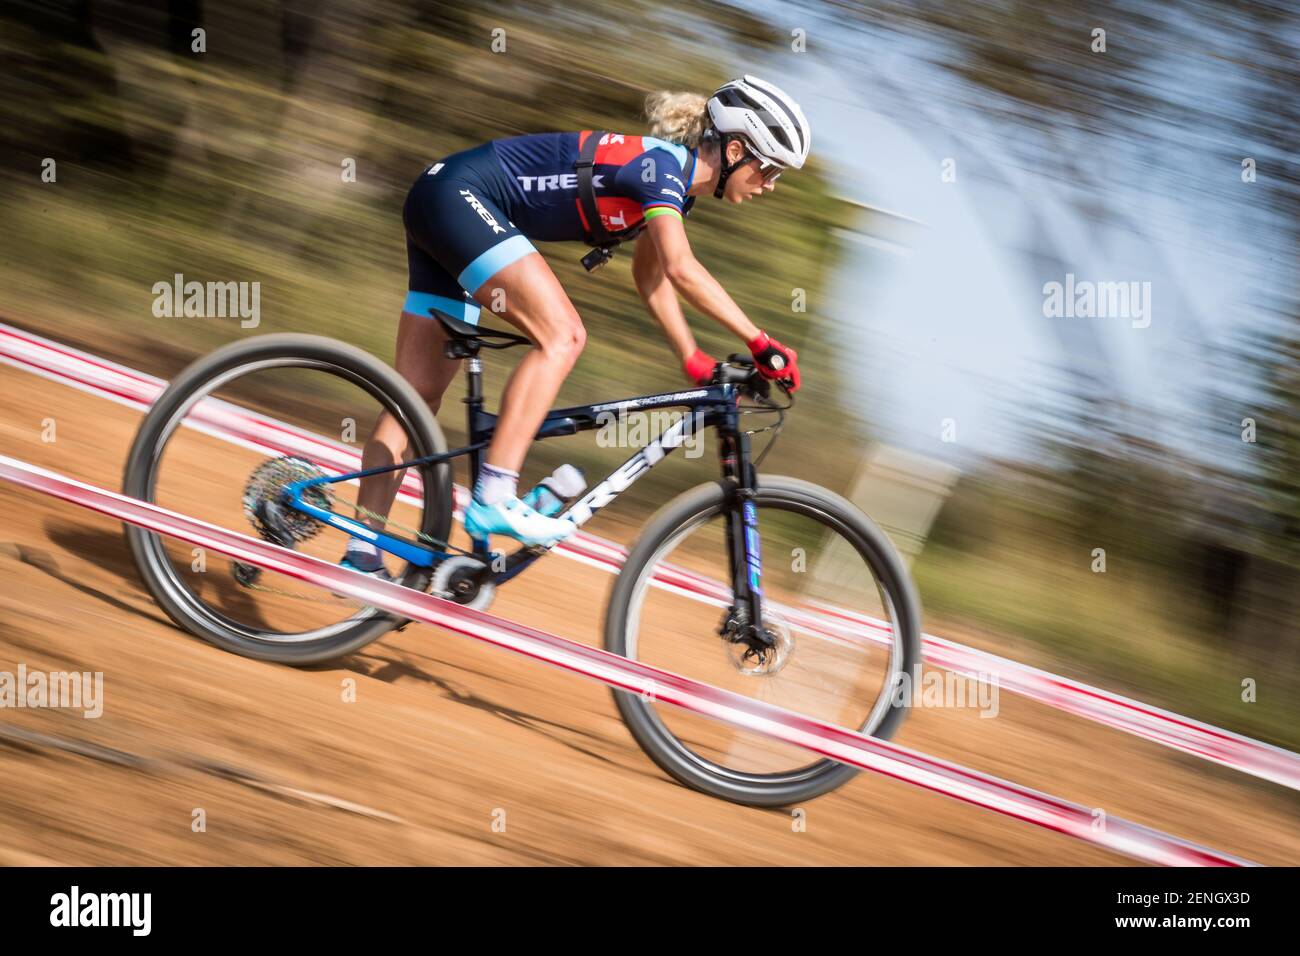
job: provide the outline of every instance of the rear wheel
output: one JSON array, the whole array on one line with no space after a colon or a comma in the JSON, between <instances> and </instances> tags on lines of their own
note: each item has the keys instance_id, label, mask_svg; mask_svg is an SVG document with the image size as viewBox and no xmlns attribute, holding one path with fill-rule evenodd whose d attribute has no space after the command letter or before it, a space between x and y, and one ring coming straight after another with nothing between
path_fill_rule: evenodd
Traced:
<instances>
[{"instance_id":1,"label":"rear wheel","mask_svg":"<svg viewBox=\"0 0 1300 956\"><path fill-rule=\"evenodd\" d=\"M888 538L850 502L814 485L787 477L762 478L754 498L762 544L763 617L775 649L762 661L718 631L733 603L727 563L726 517L732 495L730 483L717 482L695 488L666 505L647 526L615 584L607 612L605 641L610 652L883 739L894 735L905 716L908 697L895 691L903 674L915 677L920 661L920 606L906 572ZM624 691L614 691L615 703L637 742L660 767L685 785L734 802L759 806L782 806L819 796L847 782L858 770L828 759L810 760L807 751Z\"/></svg>"},{"instance_id":2,"label":"rear wheel","mask_svg":"<svg viewBox=\"0 0 1300 956\"><path fill-rule=\"evenodd\" d=\"M360 449L381 411L389 413L404 430L408 459L446 451L443 435L423 399L394 370L360 349L326 338L303 335L270 335L227 346L193 363L172 382L145 416L129 454L124 479L124 493L244 533L253 533L333 561L342 556L348 536L299 513L267 515L285 483L318 475L343 474L361 469ZM150 593L179 626L223 648L249 657L295 664L313 664L352 652L405 622L383 611L214 555L202 555L136 526L126 526L127 544ZM419 542L445 542L450 530L453 503L450 465L444 464L389 476L402 492L393 513ZM355 499L357 485L339 482L308 491L308 501L350 515L345 498ZM393 576L404 586L425 591L432 571L408 563Z\"/></svg>"}]
</instances>

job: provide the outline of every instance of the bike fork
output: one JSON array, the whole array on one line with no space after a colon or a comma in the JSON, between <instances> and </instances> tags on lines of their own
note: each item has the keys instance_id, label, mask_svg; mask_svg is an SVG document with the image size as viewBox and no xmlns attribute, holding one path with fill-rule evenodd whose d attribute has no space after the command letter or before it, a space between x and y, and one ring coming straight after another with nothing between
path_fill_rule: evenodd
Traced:
<instances>
[{"instance_id":1,"label":"bike fork","mask_svg":"<svg viewBox=\"0 0 1300 956\"><path fill-rule=\"evenodd\" d=\"M733 602L723 626L724 633L738 625L744 626L739 635L731 634L730 638L748 639L752 635L767 646L772 644L763 626L762 612L761 547L754 496L756 489L756 473L750 461L748 436L738 430L723 434L722 464L724 477L734 481L732 498L726 514L729 563L733 592Z\"/></svg>"}]
</instances>

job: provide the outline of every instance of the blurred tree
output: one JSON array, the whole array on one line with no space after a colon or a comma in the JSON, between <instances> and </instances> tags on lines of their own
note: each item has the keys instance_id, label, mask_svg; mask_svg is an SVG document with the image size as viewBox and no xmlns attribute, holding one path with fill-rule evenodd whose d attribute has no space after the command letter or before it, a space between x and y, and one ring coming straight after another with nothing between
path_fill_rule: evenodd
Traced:
<instances>
[{"instance_id":1,"label":"blurred tree","mask_svg":"<svg viewBox=\"0 0 1300 956\"><path fill-rule=\"evenodd\" d=\"M46 157L78 156L84 166L128 172L135 168L135 149L123 115L116 69L93 31L93 0L13 0L0 6L0 48L4 58L5 94L0 100L0 163L13 170L35 175L37 161Z\"/></svg>"},{"instance_id":2,"label":"blurred tree","mask_svg":"<svg viewBox=\"0 0 1300 956\"><path fill-rule=\"evenodd\" d=\"M1190 129L1219 146L1229 171L1247 154L1259 163L1259 180L1240 198L1276 216L1285 248L1265 251L1277 265L1276 282L1249 305L1277 320L1244 345L1231 372L1235 393L1225 406L1261 409L1258 445L1237 444L1220 466L1185 460L1160 441L1154 416L1146 424L1095 377L1105 373L1092 349L1066 349L1079 362L1065 370L1059 401L1028 423L1051 478L1036 491L1067 502L1053 535L1120 540L1125 550L1179 575L1165 585L1187 592L1205 591L1218 621L1230 622L1237 639L1254 644L1272 641L1298 609L1288 596L1300 592L1300 333L1300 95L1300 17L1294 4L1277 0L1224 4L1195 0L1092 0L1064 5L1050 0L1015 0L953 4L930 0L887 0L867 6L840 0L843 22L877 35L894 32L921 39L937 64L962 81L953 88L975 108L997 114L1022 132L1001 144L1024 164L1071 162L1059 153L1058 130L1085 135L1091 153L1114 151L1122 143L1143 142L1148 155L1180 154ZM1192 63L1209 77L1223 61L1243 70L1249 81L1222 90L1230 105L1205 95L1205 88L1168 80L1171 73L1185 78ZM1143 166L1110 164L1107 171L1149 189L1156 185ZM1088 194L1088 216L1118 217ZM1053 245L1039 241L1036 254L1052 258ZM1105 30L1105 54L1095 49L1097 30ZM1207 404L1217 384L1206 382ZM1210 433L1206 445L1225 447ZM1209 427L1222 431L1222 416Z\"/></svg>"}]
</instances>

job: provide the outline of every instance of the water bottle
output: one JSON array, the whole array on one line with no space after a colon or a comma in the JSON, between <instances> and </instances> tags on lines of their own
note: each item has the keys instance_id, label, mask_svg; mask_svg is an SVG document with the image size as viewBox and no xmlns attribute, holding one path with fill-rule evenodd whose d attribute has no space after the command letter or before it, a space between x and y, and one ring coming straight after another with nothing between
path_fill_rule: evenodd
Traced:
<instances>
[{"instance_id":1,"label":"water bottle","mask_svg":"<svg viewBox=\"0 0 1300 956\"><path fill-rule=\"evenodd\" d=\"M569 501L575 498L586 489L585 477L580 469L570 464L563 464L526 494L523 500L525 504L547 517L553 517L561 513Z\"/></svg>"}]
</instances>

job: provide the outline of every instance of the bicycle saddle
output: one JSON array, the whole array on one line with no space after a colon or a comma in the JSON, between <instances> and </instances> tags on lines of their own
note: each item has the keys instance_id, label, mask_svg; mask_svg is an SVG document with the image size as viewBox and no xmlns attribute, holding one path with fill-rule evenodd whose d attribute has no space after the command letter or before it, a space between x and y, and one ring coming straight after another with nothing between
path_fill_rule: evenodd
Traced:
<instances>
[{"instance_id":1,"label":"bicycle saddle","mask_svg":"<svg viewBox=\"0 0 1300 956\"><path fill-rule=\"evenodd\" d=\"M479 347L498 349L508 348L516 345L532 345L531 341L524 336L502 330L486 328L465 322L435 308L429 308L430 312L441 324L449 337L448 347L449 353L454 343L476 352Z\"/></svg>"}]
</instances>

